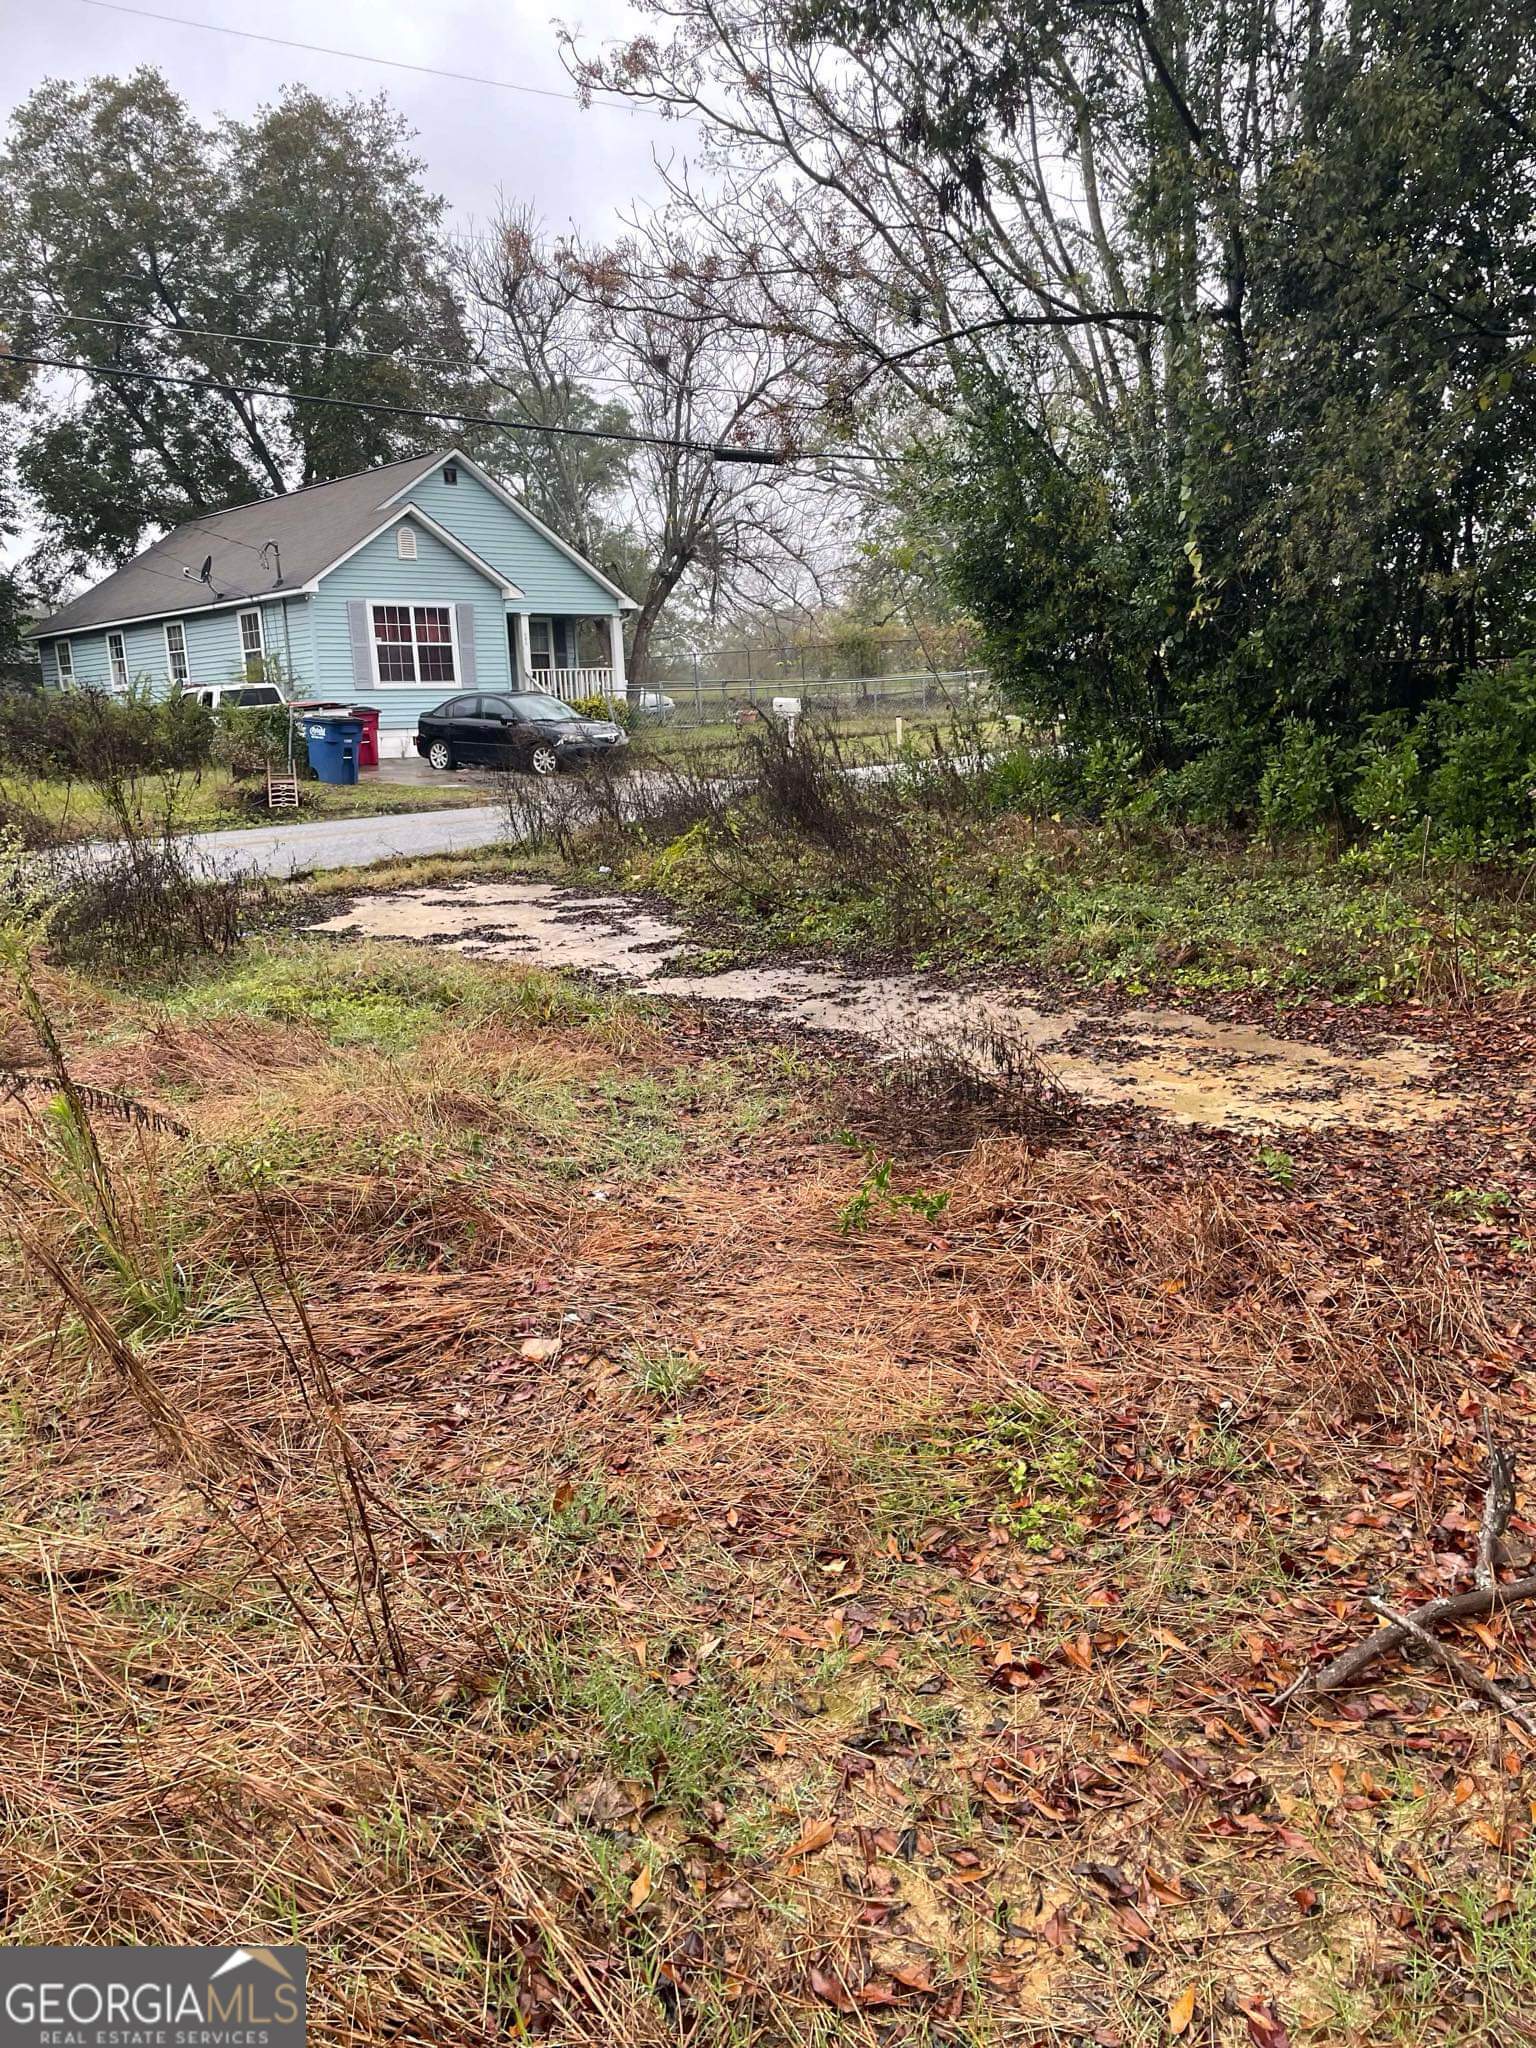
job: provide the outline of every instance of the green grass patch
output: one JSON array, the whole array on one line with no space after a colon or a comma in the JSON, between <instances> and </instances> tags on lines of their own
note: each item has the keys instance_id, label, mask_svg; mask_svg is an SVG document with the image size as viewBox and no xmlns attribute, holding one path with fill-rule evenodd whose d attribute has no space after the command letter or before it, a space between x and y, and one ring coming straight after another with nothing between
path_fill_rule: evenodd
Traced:
<instances>
[{"instance_id":1,"label":"green grass patch","mask_svg":"<svg viewBox=\"0 0 1536 2048\"><path fill-rule=\"evenodd\" d=\"M1039 1396L1025 1395L1007 1406L989 1411L979 1434L968 1443L967 1450L992 1468L1008 1496L998 1520L1025 1549L1039 1553L1076 1540L1083 1534L1082 1515L1095 1499L1099 1487L1083 1438L1069 1417Z\"/></svg>"},{"instance_id":2,"label":"green grass patch","mask_svg":"<svg viewBox=\"0 0 1536 2048\"><path fill-rule=\"evenodd\" d=\"M636 1784L691 1819L730 1788L760 1736L767 1704L731 1673L712 1674L681 1663L665 1678L640 1670L632 1659L600 1650L593 1653L568 1633L547 1632L510 1648L509 1669L497 1699L502 1714L515 1725L547 1728L564 1751L577 1741L585 1754L619 1783Z\"/></svg>"},{"instance_id":3,"label":"green grass patch","mask_svg":"<svg viewBox=\"0 0 1536 2048\"><path fill-rule=\"evenodd\" d=\"M516 1493L493 1489L453 1517L452 1536L458 1542L497 1542L525 1539L541 1563L567 1556L616 1532L631 1518L629 1504L611 1493L600 1480L561 1481L542 1491Z\"/></svg>"},{"instance_id":4,"label":"green grass patch","mask_svg":"<svg viewBox=\"0 0 1536 2048\"><path fill-rule=\"evenodd\" d=\"M1086 1443L1068 1416L1038 1395L1024 1394L1009 1404L938 1423L930 1431L893 1433L863 1447L849 1463L847 1492L878 1547L893 1543L903 1554L915 1548L927 1532L961 1521L988 1520L1031 1551L1044 1551L1081 1537L1083 1515L1096 1497L1098 1485Z\"/></svg>"},{"instance_id":5,"label":"green grass patch","mask_svg":"<svg viewBox=\"0 0 1536 2048\"><path fill-rule=\"evenodd\" d=\"M668 1404L675 1404L701 1380L704 1370L702 1362L690 1354L670 1347L650 1348L636 1345L629 1349L625 1363L632 1384L638 1392L653 1396Z\"/></svg>"},{"instance_id":6,"label":"green grass patch","mask_svg":"<svg viewBox=\"0 0 1536 2048\"><path fill-rule=\"evenodd\" d=\"M634 1006L625 997L596 993L556 974L471 961L448 950L378 945L254 944L231 967L205 974L168 992L169 1012L198 1021L247 1016L316 1027L338 1046L372 1045L393 1053L411 1049L443 1022L559 1026L601 1023Z\"/></svg>"}]
</instances>

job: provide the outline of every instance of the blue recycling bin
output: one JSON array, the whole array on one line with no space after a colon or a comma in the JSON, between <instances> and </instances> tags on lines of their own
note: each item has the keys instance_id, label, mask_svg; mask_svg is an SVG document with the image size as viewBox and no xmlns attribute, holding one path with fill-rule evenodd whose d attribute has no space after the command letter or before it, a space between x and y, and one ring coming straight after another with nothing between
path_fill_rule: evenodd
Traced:
<instances>
[{"instance_id":1,"label":"blue recycling bin","mask_svg":"<svg viewBox=\"0 0 1536 2048\"><path fill-rule=\"evenodd\" d=\"M319 780L332 784L356 784L359 780L359 744L363 730L362 722L350 717L309 715L304 719L302 727L310 764Z\"/></svg>"}]
</instances>

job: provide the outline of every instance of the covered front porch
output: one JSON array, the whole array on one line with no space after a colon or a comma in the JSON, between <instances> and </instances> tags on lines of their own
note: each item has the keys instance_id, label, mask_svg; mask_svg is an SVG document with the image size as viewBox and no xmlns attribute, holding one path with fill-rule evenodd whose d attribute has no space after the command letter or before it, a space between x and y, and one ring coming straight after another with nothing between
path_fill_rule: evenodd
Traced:
<instances>
[{"instance_id":1,"label":"covered front porch","mask_svg":"<svg viewBox=\"0 0 1536 2048\"><path fill-rule=\"evenodd\" d=\"M507 620L512 670L518 688L540 690L570 703L597 696L617 701L625 696L623 621L619 612L596 615L542 613L508 608Z\"/></svg>"}]
</instances>

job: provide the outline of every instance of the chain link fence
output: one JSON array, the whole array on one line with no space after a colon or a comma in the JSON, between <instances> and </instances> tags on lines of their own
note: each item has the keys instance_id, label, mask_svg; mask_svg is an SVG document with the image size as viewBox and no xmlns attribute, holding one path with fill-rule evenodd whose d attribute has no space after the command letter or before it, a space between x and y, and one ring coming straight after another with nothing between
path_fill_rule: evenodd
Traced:
<instances>
[{"instance_id":1,"label":"chain link fence","mask_svg":"<svg viewBox=\"0 0 1536 2048\"><path fill-rule=\"evenodd\" d=\"M968 669L945 672L926 671L903 674L826 678L740 676L715 679L700 673L657 679L631 691L631 715L636 721L687 730L731 727L761 715L772 715L776 705L796 704L801 716L818 719L849 731L886 729L899 717L908 722L940 721L956 709L975 710L991 690L986 670Z\"/></svg>"}]
</instances>

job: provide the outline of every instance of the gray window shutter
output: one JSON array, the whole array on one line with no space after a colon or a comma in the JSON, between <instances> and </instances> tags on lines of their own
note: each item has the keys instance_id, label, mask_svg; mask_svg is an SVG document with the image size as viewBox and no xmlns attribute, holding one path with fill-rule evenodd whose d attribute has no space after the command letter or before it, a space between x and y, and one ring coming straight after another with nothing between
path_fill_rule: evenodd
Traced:
<instances>
[{"instance_id":1,"label":"gray window shutter","mask_svg":"<svg viewBox=\"0 0 1536 2048\"><path fill-rule=\"evenodd\" d=\"M461 673L458 680L463 687L472 688L477 681L474 606L466 602L459 602L454 607Z\"/></svg>"},{"instance_id":2,"label":"gray window shutter","mask_svg":"<svg viewBox=\"0 0 1536 2048\"><path fill-rule=\"evenodd\" d=\"M349 600L347 605L354 685L361 693L370 694L374 687L371 634L367 603L362 600Z\"/></svg>"}]
</instances>

